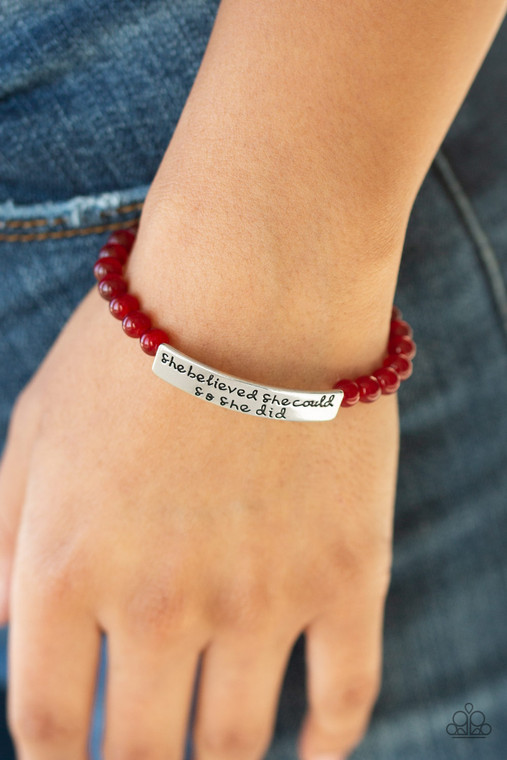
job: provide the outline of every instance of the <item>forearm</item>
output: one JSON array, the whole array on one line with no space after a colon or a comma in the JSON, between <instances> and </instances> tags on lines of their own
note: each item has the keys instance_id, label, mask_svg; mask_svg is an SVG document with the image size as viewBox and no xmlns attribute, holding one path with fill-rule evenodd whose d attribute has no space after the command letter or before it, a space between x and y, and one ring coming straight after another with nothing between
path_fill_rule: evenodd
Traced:
<instances>
[{"instance_id":1,"label":"forearm","mask_svg":"<svg viewBox=\"0 0 507 760\"><path fill-rule=\"evenodd\" d=\"M507 7L503 0L343 0L222 0L214 29L180 129L207 141L207 158L211 163L218 152L224 158L222 143L227 142L227 161L220 171L237 171L246 185L251 167L264 167L263 179L278 190L283 189L295 208L299 199L335 197L334 209L364 220L363 209L393 204L395 211L401 203L407 210L490 45ZM273 204L262 196L270 214Z\"/></svg>"},{"instance_id":2,"label":"forearm","mask_svg":"<svg viewBox=\"0 0 507 760\"><path fill-rule=\"evenodd\" d=\"M135 274L141 288L149 286L154 305L186 335L188 349L202 350L194 323L206 318L221 342L227 329L232 341L248 344L251 353L282 342L326 346L324 363L337 361L345 373L363 365L367 356L374 362L383 350L406 225L417 190L492 41L505 11L505 1L471 2L308 1L222 0L210 41L193 88L155 182L145 217L156 222L144 225L140 240L162 252L161 277ZM169 294L163 277L179 286L177 299ZM208 359L213 359L213 336L207 336ZM169 227L156 221L166 207Z\"/></svg>"}]
</instances>

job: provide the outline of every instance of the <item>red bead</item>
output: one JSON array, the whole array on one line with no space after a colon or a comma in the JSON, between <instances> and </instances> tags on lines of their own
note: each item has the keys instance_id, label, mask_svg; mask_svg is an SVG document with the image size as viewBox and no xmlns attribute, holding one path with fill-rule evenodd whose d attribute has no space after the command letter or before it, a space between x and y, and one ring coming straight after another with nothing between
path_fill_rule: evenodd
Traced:
<instances>
[{"instance_id":1,"label":"red bead","mask_svg":"<svg viewBox=\"0 0 507 760\"><path fill-rule=\"evenodd\" d=\"M403 336L405 335L411 338L413 334L411 326L407 322L403 320L398 320L392 319L390 327L390 336Z\"/></svg>"},{"instance_id":2,"label":"red bead","mask_svg":"<svg viewBox=\"0 0 507 760\"><path fill-rule=\"evenodd\" d=\"M123 319L122 324L124 330L129 337L135 338L139 338L151 328L151 320L147 315L140 311L132 311Z\"/></svg>"},{"instance_id":3,"label":"red bead","mask_svg":"<svg viewBox=\"0 0 507 760\"><path fill-rule=\"evenodd\" d=\"M148 355L155 356L159 345L163 343L169 343L170 340L168 335L165 331L155 328L151 328L147 332L143 333L140 339L140 344L143 351Z\"/></svg>"},{"instance_id":4,"label":"red bead","mask_svg":"<svg viewBox=\"0 0 507 760\"><path fill-rule=\"evenodd\" d=\"M93 270L95 278L99 281L104 278L106 274L113 273L122 275L123 267L119 259L109 256L98 259L94 266Z\"/></svg>"},{"instance_id":5,"label":"red bead","mask_svg":"<svg viewBox=\"0 0 507 760\"><path fill-rule=\"evenodd\" d=\"M366 375L358 377L355 381L359 387L360 401L366 403L370 403L378 399L381 395L381 387L376 377L372 375L367 376Z\"/></svg>"},{"instance_id":6,"label":"red bead","mask_svg":"<svg viewBox=\"0 0 507 760\"><path fill-rule=\"evenodd\" d=\"M100 249L99 254L99 259L106 257L113 257L118 259L122 264L126 263L128 256L128 250L122 245L114 243L108 243Z\"/></svg>"},{"instance_id":7,"label":"red bead","mask_svg":"<svg viewBox=\"0 0 507 760\"><path fill-rule=\"evenodd\" d=\"M333 389L341 390L345 393L340 407L349 407L355 405L359 400L359 387L355 381L347 379L342 379L333 385Z\"/></svg>"},{"instance_id":8,"label":"red bead","mask_svg":"<svg viewBox=\"0 0 507 760\"><path fill-rule=\"evenodd\" d=\"M400 309L395 305L393 305L392 310L391 319L396 320L402 320L402 313Z\"/></svg>"},{"instance_id":9,"label":"red bead","mask_svg":"<svg viewBox=\"0 0 507 760\"><path fill-rule=\"evenodd\" d=\"M136 235L132 228L128 228L126 229L116 230L109 236L108 240L108 244L118 244L125 248L129 253L131 249L135 240Z\"/></svg>"},{"instance_id":10,"label":"red bead","mask_svg":"<svg viewBox=\"0 0 507 760\"><path fill-rule=\"evenodd\" d=\"M373 374L377 379L381 388L381 392L386 395L391 394L397 391L400 385L401 381L399 376L395 369L391 366L383 367L375 371Z\"/></svg>"},{"instance_id":11,"label":"red bead","mask_svg":"<svg viewBox=\"0 0 507 760\"><path fill-rule=\"evenodd\" d=\"M116 318L122 320L131 312L134 311L139 310L140 305L138 300L134 295L127 293L111 300L109 306L111 314Z\"/></svg>"},{"instance_id":12,"label":"red bead","mask_svg":"<svg viewBox=\"0 0 507 760\"><path fill-rule=\"evenodd\" d=\"M410 337L403 335L390 337L388 344L388 352L391 354L402 354L411 359L415 356L416 350L415 342Z\"/></svg>"},{"instance_id":13,"label":"red bead","mask_svg":"<svg viewBox=\"0 0 507 760\"><path fill-rule=\"evenodd\" d=\"M405 380L411 376L413 369L412 361L403 354L399 354L395 355L391 354L384 359L383 364L384 367L390 366L396 371L402 381Z\"/></svg>"},{"instance_id":14,"label":"red bead","mask_svg":"<svg viewBox=\"0 0 507 760\"><path fill-rule=\"evenodd\" d=\"M112 299L124 294L127 289L127 284L123 278L119 274L111 273L102 278L98 284L98 289L101 296L106 300L111 301Z\"/></svg>"}]
</instances>

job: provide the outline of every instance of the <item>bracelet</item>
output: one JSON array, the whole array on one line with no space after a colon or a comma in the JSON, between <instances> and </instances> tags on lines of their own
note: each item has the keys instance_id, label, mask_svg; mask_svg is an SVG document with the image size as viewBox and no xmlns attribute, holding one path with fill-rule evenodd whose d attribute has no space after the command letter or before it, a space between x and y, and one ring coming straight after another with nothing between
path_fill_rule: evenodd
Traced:
<instances>
[{"instance_id":1,"label":"bracelet","mask_svg":"<svg viewBox=\"0 0 507 760\"><path fill-rule=\"evenodd\" d=\"M152 370L158 377L196 397L229 409L260 417L300 421L330 420L336 416L339 407L350 407L359 402L370 403L385 395L396 393L401 382L412 375L412 360L417 352L410 325L403 319L401 309L393 305L387 351L381 367L369 375L363 375L354 379L340 379L329 389L318 391L292 390L256 384L219 371L180 352L171 345L168 333L152 324L150 318L141 311L138 298L129 292L123 271L137 234L135 226L113 232L101 249L93 270L101 297L108 301L111 314L121 321L124 332L130 337L139 339L142 350L154 358Z\"/></svg>"}]
</instances>

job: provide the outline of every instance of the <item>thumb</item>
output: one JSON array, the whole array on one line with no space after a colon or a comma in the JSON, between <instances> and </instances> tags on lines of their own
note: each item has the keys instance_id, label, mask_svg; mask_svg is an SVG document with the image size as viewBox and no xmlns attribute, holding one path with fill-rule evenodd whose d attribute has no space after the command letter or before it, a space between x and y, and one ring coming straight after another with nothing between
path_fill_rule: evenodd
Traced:
<instances>
[{"instance_id":1,"label":"thumb","mask_svg":"<svg viewBox=\"0 0 507 760\"><path fill-rule=\"evenodd\" d=\"M11 572L14 557L16 540L23 504L36 421L36 417L30 413L31 404L26 389L18 397L12 411L5 445L0 464L0 625L5 625L9 618L9 596Z\"/></svg>"}]
</instances>

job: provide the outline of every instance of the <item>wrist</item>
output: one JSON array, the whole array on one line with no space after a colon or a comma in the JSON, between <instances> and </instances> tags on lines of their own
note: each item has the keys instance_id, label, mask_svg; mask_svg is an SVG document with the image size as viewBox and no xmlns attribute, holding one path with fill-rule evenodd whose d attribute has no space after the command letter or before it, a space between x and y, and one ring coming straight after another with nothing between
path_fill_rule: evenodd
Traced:
<instances>
[{"instance_id":1,"label":"wrist","mask_svg":"<svg viewBox=\"0 0 507 760\"><path fill-rule=\"evenodd\" d=\"M368 374L381 365L386 350L399 258L396 250L368 262L361 258L354 264L335 253L333 262L314 245L305 254L296 235L292 250L290 241L271 236L264 220L246 228L237 222L220 227L212 212L193 213L188 205L183 213L180 205L165 202L163 210L147 205L129 264L130 291L141 295L145 310L155 322L171 334L177 347L186 354L231 374L282 387L317 388L331 386L338 378Z\"/></svg>"}]
</instances>

